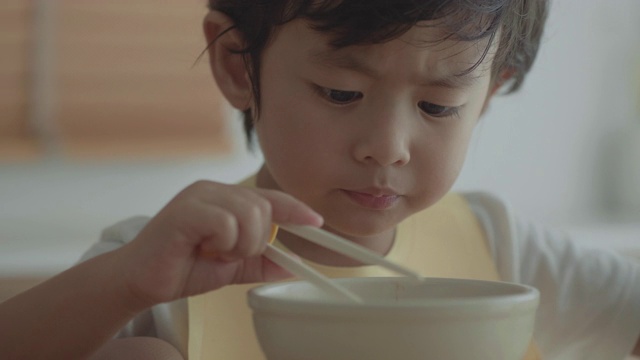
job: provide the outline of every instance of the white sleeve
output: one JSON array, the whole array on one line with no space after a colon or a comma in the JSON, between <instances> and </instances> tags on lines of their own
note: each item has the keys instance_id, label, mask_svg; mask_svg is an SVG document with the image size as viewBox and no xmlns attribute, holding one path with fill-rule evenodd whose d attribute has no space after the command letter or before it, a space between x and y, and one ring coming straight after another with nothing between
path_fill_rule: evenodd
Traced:
<instances>
[{"instance_id":1,"label":"white sleeve","mask_svg":"<svg viewBox=\"0 0 640 360\"><path fill-rule=\"evenodd\" d=\"M636 262L608 249L582 246L561 232L554 232L516 218L505 203L493 196L482 193L469 193L467 198L486 231L490 247L499 272L503 280L522 283L536 287L540 292L540 305L537 313L535 339L545 359L578 359L609 360L624 359L634 346L640 333L640 266Z\"/></svg>"},{"instance_id":2,"label":"white sleeve","mask_svg":"<svg viewBox=\"0 0 640 360\"><path fill-rule=\"evenodd\" d=\"M88 259L110 251L112 251L126 244L135 238L137 235L146 225L150 218L142 216L137 216L119 222L103 230L99 241L92 245L81 257L80 261L84 261Z\"/></svg>"},{"instance_id":3,"label":"white sleeve","mask_svg":"<svg viewBox=\"0 0 640 360\"><path fill-rule=\"evenodd\" d=\"M174 345L186 359L188 346L188 328L187 299L182 299L171 303L159 304L139 314L116 334L116 338L139 336L148 336L160 338ZM116 249L128 243L135 238L148 222L150 218L140 216L121 221L103 231L100 240L96 243L83 254L80 261L85 260Z\"/></svg>"}]
</instances>

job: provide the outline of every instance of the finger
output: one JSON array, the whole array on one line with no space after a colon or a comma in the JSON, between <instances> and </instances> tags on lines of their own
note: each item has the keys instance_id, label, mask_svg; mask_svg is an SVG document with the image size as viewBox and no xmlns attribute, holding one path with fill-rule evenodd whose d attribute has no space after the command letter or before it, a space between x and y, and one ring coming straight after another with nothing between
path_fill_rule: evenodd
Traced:
<instances>
[{"instance_id":1,"label":"finger","mask_svg":"<svg viewBox=\"0 0 640 360\"><path fill-rule=\"evenodd\" d=\"M261 254L267 242L270 238L272 223L272 205L269 200L253 189L235 186L229 189L225 194L233 194L233 196L223 196L217 199L218 203L234 214L238 220L238 241L235 249L230 253L243 257Z\"/></svg>"},{"instance_id":2,"label":"finger","mask_svg":"<svg viewBox=\"0 0 640 360\"><path fill-rule=\"evenodd\" d=\"M237 269L242 273L236 274L235 283L244 283L267 282L277 281L287 279L293 276L290 272L263 256L254 257L245 259L244 258L243 265Z\"/></svg>"},{"instance_id":3,"label":"finger","mask_svg":"<svg viewBox=\"0 0 640 360\"><path fill-rule=\"evenodd\" d=\"M228 260L257 255L261 253L268 238L271 225L271 205L267 199L249 189L233 185L228 185L204 181L198 181L185 189L173 200L168 208L171 215L166 217L170 220L175 220L177 226L185 236L198 244L202 242L201 247L205 252L217 252L224 256L213 256L217 258L223 257Z\"/></svg>"},{"instance_id":4,"label":"finger","mask_svg":"<svg viewBox=\"0 0 640 360\"><path fill-rule=\"evenodd\" d=\"M271 223L291 223L304 225L321 226L323 218L305 204L289 195L279 191L272 190L248 188L236 185L228 185L204 181L200 181L193 184L184 190L172 202L177 205L172 207L174 213L178 213L179 217L189 217L184 222L187 226L183 229L185 233L192 231L197 232L189 237L198 242L204 241L203 248L209 251L218 251L224 254L229 260L259 254L263 251L270 232ZM212 207L208 211L205 207Z\"/></svg>"},{"instance_id":5,"label":"finger","mask_svg":"<svg viewBox=\"0 0 640 360\"><path fill-rule=\"evenodd\" d=\"M239 227L238 220L234 213L220 207L202 203L195 203L187 211L183 213L188 219L183 231L187 237L192 239L192 243L199 245L204 251L212 253L226 253L231 251L236 247L239 237Z\"/></svg>"},{"instance_id":6,"label":"finger","mask_svg":"<svg viewBox=\"0 0 640 360\"><path fill-rule=\"evenodd\" d=\"M286 223L302 225L309 225L318 227L323 225L323 219L321 215L316 212L306 204L290 195L280 191L264 189L256 189L257 192L269 200L271 207L272 218L275 223Z\"/></svg>"},{"instance_id":7,"label":"finger","mask_svg":"<svg viewBox=\"0 0 640 360\"><path fill-rule=\"evenodd\" d=\"M216 289L222 286L230 284L240 284L270 282L287 279L293 276L290 272L262 256L255 256L237 261L226 263L207 261L197 261L190 274L190 277L185 291L185 295L193 295Z\"/></svg>"},{"instance_id":8,"label":"finger","mask_svg":"<svg viewBox=\"0 0 640 360\"><path fill-rule=\"evenodd\" d=\"M287 270L278 265L266 257L262 257L262 282L269 282L278 281L290 278L295 276Z\"/></svg>"},{"instance_id":9,"label":"finger","mask_svg":"<svg viewBox=\"0 0 640 360\"><path fill-rule=\"evenodd\" d=\"M253 256L261 254L264 245L268 241L271 224L271 204L264 198L252 192L248 192L242 196L236 197L228 206L227 210L233 213L237 219L238 229L238 238L234 247L225 254L228 258L241 258Z\"/></svg>"},{"instance_id":10,"label":"finger","mask_svg":"<svg viewBox=\"0 0 640 360\"><path fill-rule=\"evenodd\" d=\"M198 181L188 187L184 192L197 192L205 201L217 204L230 210L239 197L245 197L249 199L255 199L255 193L268 200L271 206L273 221L278 222L304 225L321 226L323 222L322 216L317 213L307 205L292 196L281 191L268 189L250 188L244 186L223 184L207 181Z\"/></svg>"}]
</instances>

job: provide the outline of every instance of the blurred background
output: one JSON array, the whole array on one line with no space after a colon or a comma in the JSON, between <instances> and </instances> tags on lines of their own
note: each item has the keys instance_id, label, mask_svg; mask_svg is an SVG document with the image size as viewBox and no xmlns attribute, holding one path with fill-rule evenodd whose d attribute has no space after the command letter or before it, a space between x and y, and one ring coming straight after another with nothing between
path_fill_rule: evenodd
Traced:
<instances>
[{"instance_id":1,"label":"blurred background","mask_svg":"<svg viewBox=\"0 0 640 360\"><path fill-rule=\"evenodd\" d=\"M232 183L252 173L260 163L260 155L247 153L239 119L221 99L209 73L207 55L198 60L206 44L200 30L206 10L203 0L130 0L94 1L64 0L0 0L0 175L0 301L6 294L69 267L99 236L102 228L132 215L153 215L178 191L199 178ZM505 198L521 216L575 234L580 241L597 246L608 246L629 254L640 249L640 2L633 0L606 2L595 0L552 0L551 14L537 62L519 94L496 98L478 127L463 173L454 187L458 190L489 190Z\"/></svg>"}]
</instances>

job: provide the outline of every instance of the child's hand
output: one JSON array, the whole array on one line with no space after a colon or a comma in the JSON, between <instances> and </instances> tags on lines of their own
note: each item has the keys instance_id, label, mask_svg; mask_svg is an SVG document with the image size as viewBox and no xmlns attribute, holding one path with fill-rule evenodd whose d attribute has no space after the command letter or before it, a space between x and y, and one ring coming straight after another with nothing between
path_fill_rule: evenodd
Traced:
<instances>
[{"instance_id":1,"label":"child's hand","mask_svg":"<svg viewBox=\"0 0 640 360\"><path fill-rule=\"evenodd\" d=\"M120 249L121 268L113 270L122 273L126 280L126 285L133 295L141 302L140 306L149 306L216 289L228 284L279 280L289 276L288 272L261 256L269 239L272 223L285 223L320 226L323 219L305 204L282 192L200 181L186 188L173 199L155 216L132 242ZM202 252L216 252L216 257L208 256Z\"/></svg>"}]
</instances>

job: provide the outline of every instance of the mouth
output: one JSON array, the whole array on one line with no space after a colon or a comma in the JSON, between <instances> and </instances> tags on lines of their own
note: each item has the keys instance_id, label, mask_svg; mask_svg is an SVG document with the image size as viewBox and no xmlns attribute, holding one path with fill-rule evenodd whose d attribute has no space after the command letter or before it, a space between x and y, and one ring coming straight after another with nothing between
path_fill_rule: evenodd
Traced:
<instances>
[{"instance_id":1,"label":"mouth","mask_svg":"<svg viewBox=\"0 0 640 360\"><path fill-rule=\"evenodd\" d=\"M355 191L342 189L346 196L355 203L365 208L377 210L383 210L391 208L398 202L400 195L394 193L389 191L379 190L373 190Z\"/></svg>"}]
</instances>

